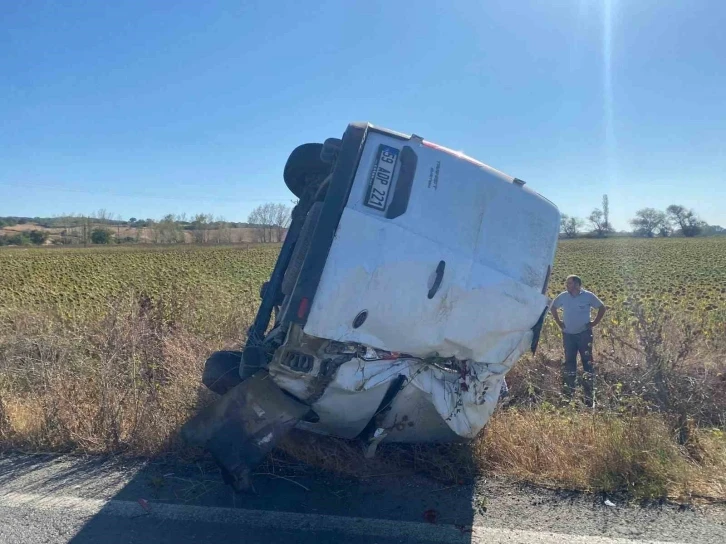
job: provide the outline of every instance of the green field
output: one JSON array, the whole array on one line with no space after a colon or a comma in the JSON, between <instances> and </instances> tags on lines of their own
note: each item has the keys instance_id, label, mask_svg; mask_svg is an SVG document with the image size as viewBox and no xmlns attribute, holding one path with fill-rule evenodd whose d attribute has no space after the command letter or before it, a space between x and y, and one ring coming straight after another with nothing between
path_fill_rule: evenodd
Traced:
<instances>
[{"instance_id":1,"label":"green field","mask_svg":"<svg viewBox=\"0 0 726 544\"><path fill-rule=\"evenodd\" d=\"M181 321L196 331L211 331L235 321L242 328L253 319L259 300L259 287L272 270L279 247L272 245L248 247L206 247L150 248L128 247L95 249L41 249L0 251L0 318L11 318L21 312L49 312L62 319L78 322L98 320L114 306L132 299L139 301L149 300L169 320Z\"/></svg>"},{"instance_id":2,"label":"green field","mask_svg":"<svg viewBox=\"0 0 726 544\"><path fill-rule=\"evenodd\" d=\"M194 316L204 319L219 313L236 312L240 318L251 318L259 301L259 286L272 270L278 246L247 247L113 248L104 249L0 250L0 316L22 311L51 309L61 316L74 319L96 316L117 298L131 294L157 301L180 299L194 300ZM551 296L560 291L567 275L574 272L582 277L586 288L594 291L610 306L620 305L628 299L655 306L674 306L696 315L722 319L726 306L726 237L693 239L647 239L569 240L560 242L550 286Z\"/></svg>"},{"instance_id":3,"label":"green field","mask_svg":"<svg viewBox=\"0 0 726 544\"><path fill-rule=\"evenodd\" d=\"M566 240L559 244L551 289L553 293L562 286L568 273L578 273L587 287L612 304L629 299L645 302L683 305L687 311L723 311L726 306L726 237L711 238L637 239L624 238L601 240Z\"/></svg>"}]
</instances>

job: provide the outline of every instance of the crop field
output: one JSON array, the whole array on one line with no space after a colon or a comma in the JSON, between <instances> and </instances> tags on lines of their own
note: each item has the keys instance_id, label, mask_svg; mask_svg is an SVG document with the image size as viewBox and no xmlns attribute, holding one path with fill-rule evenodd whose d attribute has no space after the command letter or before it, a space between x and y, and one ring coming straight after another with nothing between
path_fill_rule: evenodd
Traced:
<instances>
[{"instance_id":1,"label":"crop field","mask_svg":"<svg viewBox=\"0 0 726 544\"><path fill-rule=\"evenodd\" d=\"M279 247L275 245L270 246L149 248L55 249L8 250L0 252L0 319L15 316L20 312L50 312L61 319L79 322L99 319L120 300L131 297L139 301L147 301L163 312L168 319L180 320L197 331L207 331L230 320L243 324L252 320L259 300L259 287L272 270ZM185 307L178 307L182 300Z\"/></svg>"},{"instance_id":2,"label":"crop field","mask_svg":"<svg viewBox=\"0 0 726 544\"><path fill-rule=\"evenodd\" d=\"M580 240L564 241L559 244L551 287L552 295L562 286L568 273L576 273L581 276L586 287L596 293L610 305L629 300L666 306L675 306L688 312L699 312L704 311L717 313L726 309L726 237L692 239L679 238L669 239L636 239Z\"/></svg>"},{"instance_id":3,"label":"crop field","mask_svg":"<svg viewBox=\"0 0 726 544\"><path fill-rule=\"evenodd\" d=\"M360 449L342 441L315 439L282 445L284 454L325 469L350 474L422 469L447 481L484 470L535 483L595 491L624 491L640 497L726 498L726 237L694 239L585 239L560 241L550 284L552 297L562 290L566 275L574 273L611 308L595 335L597 410L587 410L576 401L563 403L561 392L562 335L551 319L547 319L536 355L526 354L507 376L510 394L487 426L486 432L465 450L382 448L393 467L384 469L360 457ZM279 245L204 247L183 245L172 247L135 246L80 249L0 249L0 447L37 451L126 452L136 455L191 455L179 437L179 427L212 398L199 382L205 358L213 351L239 346L259 304L259 287L273 268Z\"/></svg>"},{"instance_id":4,"label":"crop field","mask_svg":"<svg viewBox=\"0 0 726 544\"><path fill-rule=\"evenodd\" d=\"M120 248L53 250L0 250L0 318L18 311L51 310L60 316L73 319L96 317L116 298L130 294L156 301L181 299L194 300L194 307L185 312L185 319L213 320L216 313L236 313L240 319L251 319L259 301L259 287L273 268L278 248L272 245L241 247ZM726 237L694 239L625 239L560 241L550 285L550 294L554 296L561 290L566 276L574 272L582 277L585 287L595 292L611 307L630 300L665 309L672 307L694 315L705 316L721 321L726 311Z\"/></svg>"}]
</instances>

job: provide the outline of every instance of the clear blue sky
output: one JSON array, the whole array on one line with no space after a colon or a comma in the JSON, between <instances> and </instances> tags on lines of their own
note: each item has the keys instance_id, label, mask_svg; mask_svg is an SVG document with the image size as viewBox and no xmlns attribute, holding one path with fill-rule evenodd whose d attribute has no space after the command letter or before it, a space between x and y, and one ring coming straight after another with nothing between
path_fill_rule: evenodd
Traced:
<instances>
[{"instance_id":1,"label":"clear blue sky","mask_svg":"<svg viewBox=\"0 0 726 544\"><path fill-rule=\"evenodd\" d=\"M693 208L709 223L726 225L726 3L720 1L600 0L504 1L329 1L131 2L5 1L0 18L0 215L46 216L64 213L88 213L102 208L124 217L159 217L166 213L203 212L243 221L254 206L265 201L290 202L281 174L288 153L298 144L340 135L349 121L368 121L455 148L527 182L569 214L585 216L609 194L614 225L622 230L637 209L680 203Z\"/></svg>"}]
</instances>

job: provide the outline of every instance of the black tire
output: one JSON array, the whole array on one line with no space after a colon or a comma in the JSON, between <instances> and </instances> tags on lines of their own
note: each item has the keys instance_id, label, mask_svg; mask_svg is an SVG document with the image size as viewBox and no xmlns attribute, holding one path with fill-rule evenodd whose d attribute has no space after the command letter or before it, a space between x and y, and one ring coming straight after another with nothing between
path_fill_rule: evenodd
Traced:
<instances>
[{"instance_id":1,"label":"black tire","mask_svg":"<svg viewBox=\"0 0 726 544\"><path fill-rule=\"evenodd\" d=\"M314 232L319 220L323 206L323 202L315 202L311 207L306 217L305 222L298 237L291 259L284 276L281 288L283 295L290 295L295 286L306 255L312 242Z\"/></svg>"},{"instance_id":2,"label":"black tire","mask_svg":"<svg viewBox=\"0 0 726 544\"><path fill-rule=\"evenodd\" d=\"M323 145L320 153L320 157L323 162L330 164L334 164L342 146L342 140L335 138L328 138Z\"/></svg>"},{"instance_id":3,"label":"black tire","mask_svg":"<svg viewBox=\"0 0 726 544\"><path fill-rule=\"evenodd\" d=\"M295 148L287 160L284 171L284 181L290 191L297 197L302 199L306 191L308 184L308 178L323 179L329 174L332 168L331 164L324 162L321 158L321 153L323 149L323 144L317 143L307 143Z\"/></svg>"},{"instance_id":4,"label":"black tire","mask_svg":"<svg viewBox=\"0 0 726 544\"><path fill-rule=\"evenodd\" d=\"M207 388L216 393L223 395L228 391L243 381L240 372L242 361L242 352L236 351L216 351L206 360L202 378L202 382Z\"/></svg>"}]
</instances>

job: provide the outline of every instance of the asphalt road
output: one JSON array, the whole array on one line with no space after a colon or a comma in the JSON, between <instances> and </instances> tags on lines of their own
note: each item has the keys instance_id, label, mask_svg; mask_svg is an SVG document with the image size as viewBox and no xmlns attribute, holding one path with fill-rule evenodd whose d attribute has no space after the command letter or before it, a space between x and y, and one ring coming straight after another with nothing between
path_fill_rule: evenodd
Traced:
<instances>
[{"instance_id":1,"label":"asphalt road","mask_svg":"<svg viewBox=\"0 0 726 544\"><path fill-rule=\"evenodd\" d=\"M256 495L236 495L222 484L210 465L152 464L90 458L15 455L0 457L0 543L181 543L319 543L323 542L370 543L463 543L622 544L652 542L726 542L726 507L682 508L672 504L646 508L621 505L605 506L601 497L547 491L494 481L451 487L418 478L382 475L361 483L281 468L255 477Z\"/></svg>"}]
</instances>

